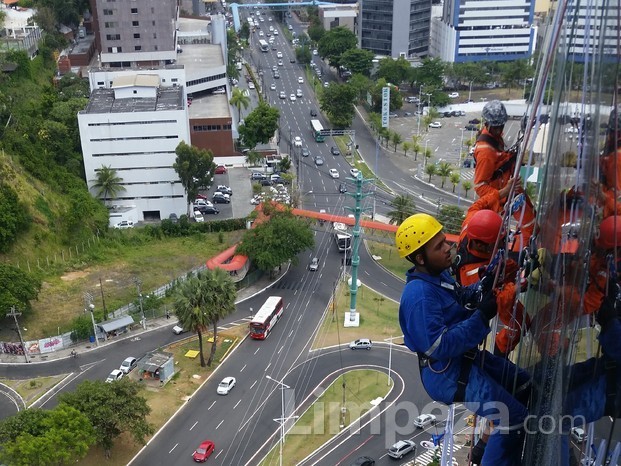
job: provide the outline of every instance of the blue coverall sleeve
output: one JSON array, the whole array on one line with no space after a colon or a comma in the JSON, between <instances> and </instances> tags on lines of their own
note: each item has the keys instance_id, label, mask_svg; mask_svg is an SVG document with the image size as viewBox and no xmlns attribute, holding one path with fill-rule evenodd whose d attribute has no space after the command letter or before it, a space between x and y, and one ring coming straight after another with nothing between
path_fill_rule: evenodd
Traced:
<instances>
[{"instance_id":1,"label":"blue coverall sleeve","mask_svg":"<svg viewBox=\"0 0 621 466\"><path fill-rule=\"evenodd\" d=\"M599 334L599 338L602 348L603 353L621 365L621 322L619 319L615 318L608 323L605 331Z\"/></svg>"}]
</instances>

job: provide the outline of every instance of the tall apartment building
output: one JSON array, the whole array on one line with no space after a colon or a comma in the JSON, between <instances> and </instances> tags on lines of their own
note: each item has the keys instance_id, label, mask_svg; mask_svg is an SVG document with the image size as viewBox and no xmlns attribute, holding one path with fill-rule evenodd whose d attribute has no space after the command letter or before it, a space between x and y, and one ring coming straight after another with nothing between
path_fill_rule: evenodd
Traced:
<instances>
[{"instance_id":1,"label":"tall apartment building","mask_svg":"<svg viewBox=\"0 0 621 466\"><path fill-rule=\"evenodd\" d=\"M568 21L566 21L565 30L562 36L561 48L567 44L567 53L577 61L582 62L588 57L591 62L594 56L601 52L607 61L619 61L618 48L619 29L618 8L611 7L608 1L600 0L595 0L591 3L569 4L567 14Z\"/></svg>"},{"instance_id":2,"label":"tall apartment building","mask_svg":"<svg viewBox=\"0 0 621 466\"><path fill-rule=\"evenodd\" d=\"M168 64L176 60L177 51L176 42L176 24L178 16L178 4L176 0L125 0L121 1L109 0L89 0L93 17L93 29L96 40L96 47L100 52L100 64L115 67L126 67L138 65L151 66Z\"/></svg>"},{"instance_id":3,"label":"tall apartment building","mask_svg":"<svg viewBox=\"0 0 621 466\"><path fill-rule=\"evenodd\" d=\"M536 33L533 23L535 0L445 0L441 17L432 19L432 30L430 48L430 55L447 62L508 61L530 57L534 49Z\"/></svg>"},{"instance_id":4,"label":"tall apartment building","mask_svg":"<svg viewBox=\"0 0 621 466\"><path fill-rule=\"evenodd\" d=\"M358 32L360 47L373 52L377 55L408 58L413 57L423 57L428 55L431 11L431 2L427 0L361 0L359 26Z\"/></svg>"}]
</instances>

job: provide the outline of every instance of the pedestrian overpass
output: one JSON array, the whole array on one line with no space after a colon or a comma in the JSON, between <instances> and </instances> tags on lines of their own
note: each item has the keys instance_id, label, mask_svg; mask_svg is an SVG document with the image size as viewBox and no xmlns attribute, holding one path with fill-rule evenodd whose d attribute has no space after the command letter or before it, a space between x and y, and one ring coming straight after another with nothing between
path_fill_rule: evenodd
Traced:
<instances>
[{"instance_id":1,"label":"pedestrian overpass","mask_svg":"<svg viewBox=\"0 0 621 466\"><path fill-rule=\"evenodd\" d=\"M233 3L229 5L233 16L233 23L235 32L239 32L241 25L239 15L239 8L269 8L274 11L281 11L290 9L290 7L298 8L304 6L333 5L340 5L342 4L313 0L311 1L280 3L253 3L243 4Z\"/></svg>"}]
</instances>

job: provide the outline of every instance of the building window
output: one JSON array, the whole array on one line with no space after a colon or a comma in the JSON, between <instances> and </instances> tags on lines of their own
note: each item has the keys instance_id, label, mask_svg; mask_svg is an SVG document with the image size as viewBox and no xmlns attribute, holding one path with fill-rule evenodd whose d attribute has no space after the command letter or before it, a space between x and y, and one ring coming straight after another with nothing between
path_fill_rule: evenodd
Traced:
<instances>
[{"instance_id":1,"label":"building window","mask_svg":"<svg viewBox=\"0 0 621 466\"><path fill-rule=\"evenodd\" d=\"M139 25L139 21L132 21L132 26L134 27L138 27Z\"/></svg>"},{"instance_id":2,"label":"building window","mask_svg":"<svg viewBox=\"0 0 621 466\"><path fill-rule=\"evenodd\" d=\"M108 34L107 36L106 34L106 39L110 41L119 40L121 39L120 34Z\"/></svg>"},{"instance_id":3,"label":"building window","mask_svg":"<svg viewBox=\"0 0 621 466\"><path fill-rule=\"evenodd\" d=\"M153 39L157 39L157 34L155 33L153 33Z\"/></svg>"},{"instance_id":4,"label":"building window","mask_svg":"<svg viewBox=\"0 0 621 466\"><path fill-rule=\"evenodd\" d=\"M141 51L141 46L139 45L137 46L135 46L135 51Z\"/></svg>"},{"instance_id":5,"label":"building window","mask_svg":"<svg viewBox=\"0 0 621 466\"><path fill-rule=\"evenodd\" d=\"M178 78L172 78L171 81L172 82L174 83L178 82Z\"/></svg>"},{"instance_id":6,"label":"building window","mask_svg":"<svg viewBox=\"0 0 621 466\"><path fill-rule=\"evenodd\" d=\"M138 9L136 8L131 8L131 14L138 14Z\"/></svg>"},{"instance_id":7,"label":"building window","mask_svg":"<svg viewBox=\"0 0 621 466\"><path fill-rule=\"evenodd\" d=\"M97 82L97 85L100 86L104 86L105 84L102 80L101 82Z\"/></svg>"},{"instance_id":8,"label":"building window","mask_svg":"<svg viewBox=\"0 0 621 466\"><path fill-rule=\"evenodd\" d=\"M133 36L135 39L140 39L140 33L134 33Z\"/></svg>"},{"instance_id":9,"label":"building window","mask_svg":"<svg viewBox=\"0 0 621 466\"><path fill-rule=\"evenodd\" d=\"M104 27L107 28L113 28L117 27L118 22L104 22Z\"/></svg>"},{"instance_id":10,"label":"building window","mask_svg":"<svg viewBox=\"0 0 621 466\"><path fill-rule=\"evenodd\" d=\"M110 9L104 9L103 12L104 15L114 15L114 10Z\"/></svg>"}]
</instances>

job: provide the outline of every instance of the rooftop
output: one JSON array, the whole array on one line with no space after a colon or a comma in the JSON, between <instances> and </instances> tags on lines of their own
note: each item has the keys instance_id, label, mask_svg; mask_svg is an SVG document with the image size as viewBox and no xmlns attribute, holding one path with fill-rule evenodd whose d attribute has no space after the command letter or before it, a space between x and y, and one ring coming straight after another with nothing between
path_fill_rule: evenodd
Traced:
<instances>
[{"instance_id":1,"label":"rooftop","mask_svg":"<svg viewBox=\"0 0 621 466\"><path fill-rule=\"evenodd\" d=\"M196 98L196 97L192 100L192 104L189 108L189 118L231 118L230 108L227 94L214 94L212 95L207 95Z\"/></svg>"},{"instance_id":2,"label":"rooftop","mask_svg":"<svg viewBox=\"0 0 621 466\"><path fill-rule=\"evenodd\" d=\"M143 112L162 111L179 110L183 109L183 87L171 87L169 88L159 88L155 98L135 98L115 99L114 89L96 89L91 94L89 103L85 110L80 113L120 113Z\"/></svg>"},{"instance_id":3,"label":"rooftop","mask_svg":"<svg viewBox=\"0 0 621 466\"><path fill-rule=\"evenodd\" d=\"M184 44L180 46L184 52L177 54L177 64L185 66L186 72L186 80L189 81L203 77L207 74L206 70L216 67L225 67L224 57L220 45L208 44Z\"/></svg>"}]
</instances>

